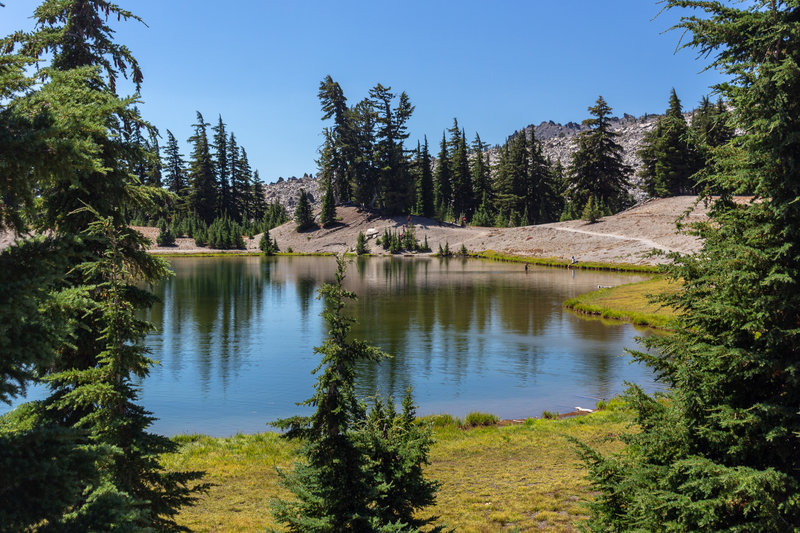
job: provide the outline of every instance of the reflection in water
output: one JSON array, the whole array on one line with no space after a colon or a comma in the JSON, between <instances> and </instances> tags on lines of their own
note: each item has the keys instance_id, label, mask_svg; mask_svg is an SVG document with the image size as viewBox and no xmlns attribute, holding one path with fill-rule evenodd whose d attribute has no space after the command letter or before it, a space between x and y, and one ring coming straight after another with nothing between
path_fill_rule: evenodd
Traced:
<instances>
[{"instance_id":1,"label":"reflection in water","mask_svg":"<svg viewBox=\"0 0 800 533\"><path fill-rule=\"evenodd\" d=\"M643 384L649 391L654 387L649 371L621 356L625 347L634 347L635 332L630 325L609 325L581 319L561 309L565 299L598 286L638 281L642 277L538 268L525 272L519 265L459 259L359 258L351 265L344 285L360 297L347 311L359 320L352 333L391 354L391 359L359 366L358 393L364 396L380 393L398 395L413 385L421 413L448 412L460 417L472 410L489 411L503 417L536 416L543 410L565 411L621 391L623 379ZM266 422L301 411L294 403L310 396L314 378L310 373L320 360L312 349L323 341L322 302L316 299L318 286L333 279L335 259L313 257L172 258L175 276L154 288L163 303L153 307L146 316L160 328L146 340L154 358L162 362L142 384L142 402L160 418L154 429L168 434L191 431L220 435L264 430Z\"/></svg>"}]
</instances>

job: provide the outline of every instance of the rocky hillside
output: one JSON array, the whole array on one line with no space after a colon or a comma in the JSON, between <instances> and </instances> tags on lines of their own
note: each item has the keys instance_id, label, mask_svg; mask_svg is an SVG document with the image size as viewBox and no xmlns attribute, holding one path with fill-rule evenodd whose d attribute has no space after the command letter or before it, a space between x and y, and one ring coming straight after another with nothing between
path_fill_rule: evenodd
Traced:
<instances>
[{"instance_id":1,"label":"rocky hillside","mask_svg":"<svg viewBox=\"0 0 800 533\"><path fill-rule=\"evenodd\" d=\"M642 143L645 134L654 128L656 122L660 115L646 115L639 118L625 113L621 118L612 118L612 130L620 134L618 141L624 149L623 161L634 169L632 180L634 187L630 190L637 201L644 199L644 193L638 186L639 181L636 175L641 165L641 160L635 155ZM549 121L526 127L526 133L533 129L537 138L542 142L544 155L554 161L560 159L564 166L568 166L576 146L576 136L587 128L575 122L561 124ZM296 204L300 189L304 188L312 195L314 207L318 207L322 200L317 179L305 174L302 178L281 178L277 183L266 185L267 202L277 200L284 205L292 212ZM497 148L489 149L491 163L495 164L499 153ZM691 114L686 113L687 122L691 120Z\"/></svg>"}]
</instances>

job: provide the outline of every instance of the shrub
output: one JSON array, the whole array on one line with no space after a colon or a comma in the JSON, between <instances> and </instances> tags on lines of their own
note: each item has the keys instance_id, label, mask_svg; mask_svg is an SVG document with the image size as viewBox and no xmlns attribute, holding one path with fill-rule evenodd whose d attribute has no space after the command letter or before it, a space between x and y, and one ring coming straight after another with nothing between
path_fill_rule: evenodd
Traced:
<instances>
[{"instance_id":1,"label":"shrub","mask_svg":"<svg viewBox=\"0 0 800 533\"><path fill-rule=\"evenodd\" d=\"M555 420L559 418L559 413L557 412L545 411L541 414L543 419Z\"/></svg>"},{"instance_id":2,"label":"shrub","mask_svg":"<svg viewBox=\"0 0 800 533\"><path fill-rule=\"evenodd\" d=\"M496 424L499 420L499 418L493 414L478 412L471 412L466 416L465 423L466 426L476 427L481 426L488 426Z\"/></svg>"},{"instance_id":3,"label":"shrub","mask_svg":"<svg viewBox=\"0 0 800 533\"><path fill-rule=\"evenodd\" d=\"M363 255L368 253L366 242L366 237L363 232L359 232L356 246L355 251L357 255Z\"/></svg>"}]
</instances>

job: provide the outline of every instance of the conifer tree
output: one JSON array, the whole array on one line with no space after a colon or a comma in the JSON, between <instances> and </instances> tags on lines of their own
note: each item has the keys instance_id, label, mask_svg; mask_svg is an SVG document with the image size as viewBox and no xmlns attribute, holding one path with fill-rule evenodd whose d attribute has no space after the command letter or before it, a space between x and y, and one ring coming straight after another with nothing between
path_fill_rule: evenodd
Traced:
<instances>
[{"instance_id":1,"label":"conifer tree","mask_svg":"<svg viewBox=\"0 0 800 533\"><path fill-rule=\"evenodd\" d=\"M52 54L52 61L43 63L38 89L29 93L23 103L29 117L35 117L44 109L53 110L44 118L58 142L59 168L47 168L22 158L28 173L41 173L41 210L36 218L36 231L49 233L62 247L69 269L60 273L59 290L72 296L65 324L77 324L69 338L53 338L58 356L38 371L52 381L52 393L33 418L35 440L31 440L28 455L35 454L45 470L26 472L33 479L53 472L52 484L64 476L56 469L77 467L61 491L44 488L39 497L55 496L55 502L41 502L43 515L19 529L40 528L44 519L51 530L100 531L116 529L175 528L171 519L188 494L185 488L157 481L163 473L157 463L160 444L141 433L152 420L133 407L115 411L115 423L130 429L123 437L137 441L137 450L120 449L102 414L110 389L102 383L107 374L106 359L109 338L132 323L116 320L114 313L144 307L150 300L146 291L127 285L115 293L114 305L107 305L111 286L102 265L112 256L146 281L155 281L163 271L162 263L145 252L143 236L127 229L126 212L136 207L152 208L159 189L142 186L129 170L146 159L145 148L125 135L131 127L153 131L133 106L134 98L120 99L115 90L116 77L129 73L137 89L142 81L140 68L127 48L111 41L112 30L107 24L108 17L139 20L129 12L99 0L67 1L46 0L35 12L37 27L33 34L18 33L6 42L6 50L12 50L17 42L33 59ZM116 360L124 367L132 361L124 357L136 349L126 342L116 343ZM94 232L96 220L103 220L109 232ZM79 389L83 383L101 394L99 398ZM25 482L16 489L31 496L31 483ZM63 462L53 463L50 454L57 452L63 454ZM74 447L76 434L84 440L82 452ZM130 481L149 485L139 494ZM85 463L75 464L73 452L81 452ZM58 512L58 507L77 493L78 498ZM133 365L133 372L142 373L147 363ZM29 508L37 503L35 499L23 504ZM114 379L124 381L121 369ZM60 433L60 444L51 438ZM5 491L14 483L2 483ZM45 163L51 154L42 154Z\"/></svg>"},{"instance_id":2,"label":"conifer tree","mask_svg":"<svg viewBox=\"0 0 800 533\"><path fill-rule=\"evenodd\" d=\"M217 201L215 209L216 215L219 216L226 214L230 215L230 185L229 172L230 166L228 148L228 139L225 125L220 114L217 125L212 128L214 132L213 142L214 154L214 167L216 178Z\"/></svg>"},{"instance_id":3,"label":"conifer tree","mask_svg":"<svg viewBox=\"0 0 800 533\"><path fill-rule=\"evenodd\" d=\"M167 129L168 142L165 148L164 167L164 172L166 176L166 185L167 189L179 198L183 198L186 194L187 190L187 185L185 173L185 166L178 142L170 130Z\"/></svg>"},{"instance_id":4,"label":"conifer tree","mask_svg":"<svg viewBox=\"0 0 800 533\"><path fill-rule=\"evenodd\" d=\"M450 209L452 201L452 190L451 165L448 150L445 132L443 132L439 155L437 159L435 173L435 202L439 217L443 219L446 212Z\"/></svg>"},{"instance_id":5,"label":"conifer tree","mask_svg":"<svg viewBox=\"0 0 800 533\"><path fill-rule=\"evenodd\" d=\"M197 111L197 122L193 124L194 134L188 140L193 146L189 162L188 175L191 188L189 200L192 210L209 225L215 219L215 208L217 204L216 194L217 190L213 164L207 134L208 123L205 123L201 113Z\"/></svg>"},{"instance_id":6,"label":"conifer tree","mask_svg":"<svg viewBox=\"0 0 800 533\"><path fill-rule=\"evenodd\" d=\"M622 161L622 148L615 139L620 135L610 129L611 109L601 95L594 106L588 108L592 117L581 122L590 129L580 133L577 140L577 149L568 170L569 190L570 199L581 209L592 195L615 213L628 205L629 197L627 190L630 168Z\"/></svg>"},{"instance_id":7,"label":"conifer tree","mask_svg":"<svg viewBox=\"0 0 800 533\"><path fill-rule=\"evenodd\" d=\"M459 215L464 215L470 218L474 209L474 193L469 164L465 134L463 130L456 133L456 138L457 144L451 160L453 169L452 173L453 181L453 212Z\"/></svg>"},{"instance_id":8,"label":"conifer tree","mask_svg":"<svg viewBox=\"0 0 800 533\"><path fill-rule=\"evenodd\" d=\"M239 156L239 148L234 134L232 131L227 145L229 160L229 165L228 176L230 181L229 202L230 217L235 220L240 220L242 216L240 209L242 202L240 195L242 187L238 184L241 179L241 162Z\"/></svg>"},{"instance_id":9,"label":"conifer tree","mask_svg":"<svg viewBox=\"0 0 800 533\"><path fill-rule=\"evenodd\" d=\"M416 213L421 216L430 217L434 217L434 200L433 179L431 165L431 161L428 144L427 136L424 136L424 141L420 150L418 145L419 158L418 156L418 178L416 190Z\"/></svg>"},{"instance_id":10,"label":"conifer tree","mask_svg":"<svg viewBox=\"0 0 800 533\"><path fill-rule=\"evenodd\" d=\"M492 202L493 191L491 177L491 169L488 158L487 147L481 140L477 132L471 148L473 155L471 165L471 172L475 199L483 206L485 210L490 211Z\"/></svg>"},{"instance_id":11,"label":"conifer tree","mask_svg":"<svg viewBox=\"0 0 800 533\"><path fill-rule=\"evenodd\" d=\"M334 119L332 127L327 130L330 137L329 155L330 175L333 186L334 199L337 203L349 201L351 196L351 171L354 163L353 158L352 126L349 122L350 114L348 113L347 100L339 84L328 75L320 84L318 94L324 114L322 120Z\"/></svg>"},{"instance_id":12,"label":"conifer tree","mask_svg":"<svg viewBox=\"0 0 800 533\"><path fill-rule=\"evenodd\" d=\"M314 225L314 221L311 204L308 198L308 196L305 190L301 188L299 195L298 202L294 214L294 219L297 225L297 231L303 231Z\"/></svg>"},{"instance_id":13,"label":"conifer tree","mask_svg":"<svg viewBox=\"0 0 800 533\"><path fill-rule=\"evenodd\" d=\"M349 141L352 152L351 168L354 198L358 204L372 208L376 200L378 191L377 174L374 167L375 160L374 153L374 140L375 118L369 99L363 99L355 106L348 109Z\"/></svg>"},{"instance_id":14,"label":"conifer tree","mask_svg":"<svg viewBox=\"0 0 800 533\"><path fill-rule=\"evenodd\" d=\"M734 141L715 150L708 180L723 191L755 193L755 199L737 203L727 192L713 202L709 221L694 228L704 242L701 252L677 258L670 275L683 283L683 289L666 301L680 310L676 334L648 341L653 355L637 354L652 365L662 381L671 387L662 400L648 396L635 386L627 394L641 431L626 435L627 452L608 458L584 448L599 495L594 504L591 526L594 530L729 531L795 531L800 523L800 412L800 388L798 326L800 319L800 253L800 206L796 200L800 181L800 98L799 50L794 39L800 29L800 5L797 1L715 2L669 0L667 8L693 8L677 25L691 36L685 46L697 48L729 81L716 87L731 105L731 125L743 134Z\"/></svg>"},{"instance_id":15,"label":"conifer tree","mask_svg":"<svg viewBox=\"0 0 800 533\"><path fill-rule=\"evenodd\" d=\"M397 98L397 104L393 105L395 94L391 92L391 87L384 87L379 82L369 93L377 127L375 149L374 153L378 175L379 196L382 200L382 206L389 214L407 212L412 205L413 186L403 145L404 140L408 137L407 122L415 109L404 91Z\"/></svg>"},{"instance_id":16,"label":"conifer tree","mask_svg":"<svg viewBox=\"0 0 800 533\"><path fill-rule=\"evenodd\" d=\"M695 170L692 164L695 158L689 142L688 126L683 116L681 104L673 87L670 95L669 107L665 115L659 118L654 129L646 134L641 148L638 152L643 164L639 174L644 189L650 196L661 197L693 193L694 185L692 178Z\"/></svg>"},{"instance_id":17,"label":"conifer tree","mask_svg":"<svg viewBox=\"0 0 800 533\"><path fill-rule=\"evenodd\" d=\"M236 166L238 174L232 175L232 189L236 192L232 195L235 200L234 212L238 215L238 218L234 217L234 220L249 220L252 216L252 206L251 185L253 177L252 169L249 163L246 151L242 145L239 149Z\"/></svg>"},{"instance_id":18,"label":"conifer tree","mask_svg":"<svg viewBox=\"0 0 800 533\"><path fill-rule=\"evenodd\" d=\"M328 339L314 351L323 357L314 374L319 372L313 396L301 404L316 408L311 416L297 416L277 421L275 425L286 430L285 438L302 440L302 452L306 461L295 464L292 473L281 472L282 483L294 496L295 500L276 500L272 502L273 515L291 531L307 532L373 531L380 532L419 531L419 527L431 521L416 517L415 512L432 503L438 483L425 480L422 471L431 442L430 434L414 422L414 407L409 392L404 400L402 414L378 402L368 414L355 396L356 364L386 358L386 354L362 341L349 338L354 319L345 315L344 310L347 300L355 299L355 295L343 288L346 265L344 256L339 256L334 284L323 284L318 296L326 301L322 315L328 327Z\"/></svg>"},{"instance_id":19,"label":"conifer tree","mask_svg":"<svg viewBox=\"0 0 800 533\"><path fill-rule=\"evenodd\" d=\"M336 207L334 201L333 184L329 175L327 176L324 185L325 191L321 208L320 219L320 224L324 227L332 226L336 220Z\"/></svg>"}]
</instances>

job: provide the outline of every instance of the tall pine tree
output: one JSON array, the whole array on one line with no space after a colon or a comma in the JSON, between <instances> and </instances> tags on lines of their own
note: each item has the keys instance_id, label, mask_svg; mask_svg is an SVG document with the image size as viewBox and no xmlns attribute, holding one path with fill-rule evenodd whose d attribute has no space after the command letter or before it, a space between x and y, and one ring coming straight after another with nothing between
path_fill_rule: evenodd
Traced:
<instances>
[{"instance_id":1,"label":"tall pine tree","mask_svg":"<svg viewBox=\"0 0 800 533\"><path fill-rule=\"evenodd\" d=\"M686 46L697 48L729 81L716 87L731 105L731 125L743 133L738 139L715 150L709 180L723 191L755 193L752 200L734 201L728 193L713 201L709 221L694 228L705 244L696 255L677 257L670 274L684 285L681 291L667 301L681 310L676 334L651 339L652 355L638 354L653 366L663 382L670 387L664 399L651 398L635 387L626 394L636 412L639 431L626 435L627 452L607 458L584 449L599 495L594 504L591 526L594 530L791 532L800 526L800 371L800 287L800 121L800 52L796 37L800 31L800 3L796 1L712 2L669 0L668 8L693 8L676 26L692 35Z\"/></svg>"}]
</instances>

